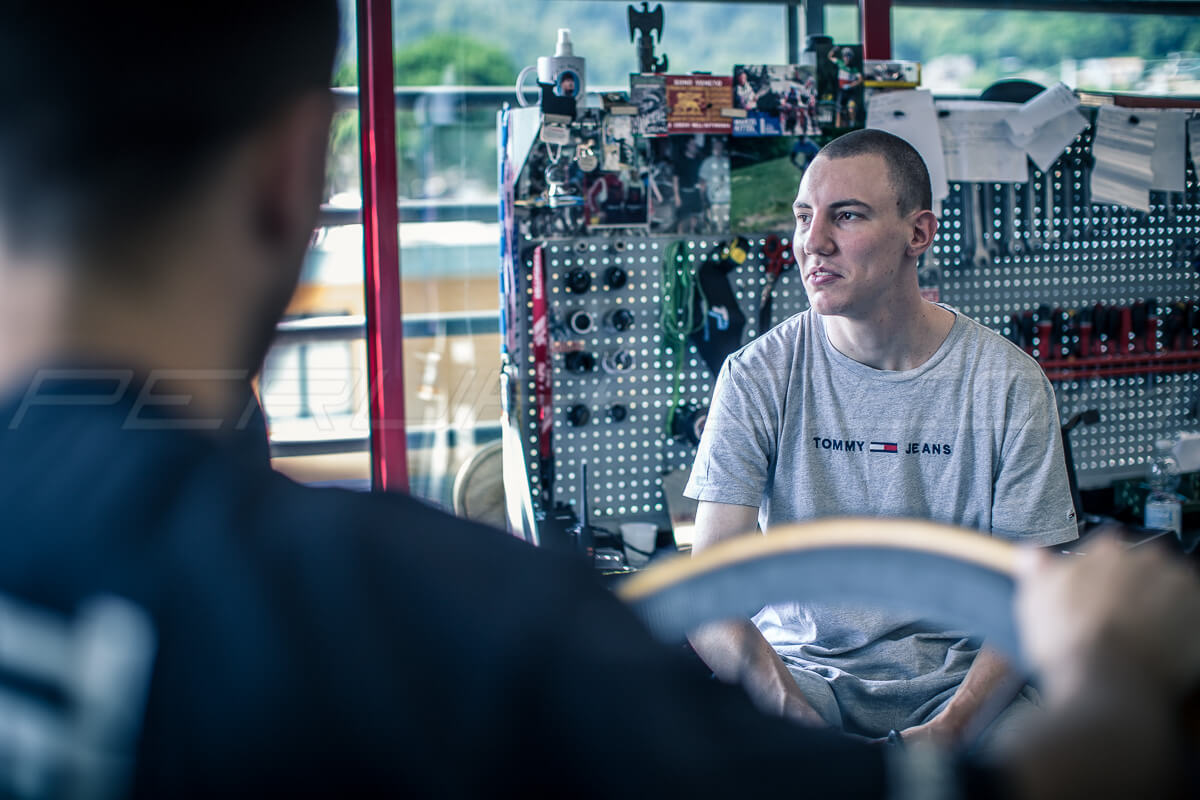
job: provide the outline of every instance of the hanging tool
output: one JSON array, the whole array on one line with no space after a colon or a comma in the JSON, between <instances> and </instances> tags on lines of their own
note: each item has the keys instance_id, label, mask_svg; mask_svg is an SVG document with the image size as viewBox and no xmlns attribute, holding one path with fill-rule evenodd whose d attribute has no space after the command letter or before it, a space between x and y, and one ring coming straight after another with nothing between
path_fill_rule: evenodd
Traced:
<instances>
[{"instance_id":1,"label":"hanging tool","mask_svg":"<svg viewBox=\"0 0 1200 800\"><path fill-rule=\"evenodd\" d=\"M745 262L749 248L749 241L739 236L729 243L721 245L715 254L702 264L697 273L698 291L695 295L695 318L702 321L688 336L714 377L718 375L727 356L740 347L747 320L740 308L736 294L731 286L729 277L733 270Z\"/></svg>"},{"instance_id":2,"label":"hanging tool","mask_svg":"<svg viewBox=\"0 0 1200 800\"><path fill-rule=\"evenodd\" d=\"M1023 231L1025 252L1031 252L1041 248L1043 243L1041 238L1034 225L1036 219L1035 212L1035 199L1034 195L1035 181L1032 167L1027 165L1027 180L1023 188Z\"/></svg>"},{"instance_id":3,"label":"hanging tool","mask_svg":"<svg viewBox=\"0 0 1200 800\"><path fill-rule=\"evenodd\" d=\"M1182 301L1176 301L1167 308L1162 324L1162 346L1164 350L1172 351L1188 349L1183 345L1186 340L1185 329L1189 307L1187 303Z\"/></svg>"},{"instance_id":4,"label":"hanging tool","mask_svg":"<svg viewBox=\"0 0 1200 800\"><path fill-rule=\"evenodd\" d=\"M1078 486L1076 465L1070 442L1070 433L1078 424L1092 425L1098 423L1102 417L1097 409L1091 408L1072 415L1065 424L1061 426L1061 438L1067 470L1069 487L1076 514L1077 525L1081 531L1085 522L1083 500Z\"/></svg>"},{"instance_id":5,"label":"hanging tool","mask_svg":"<svg viewBox=\"0 0 1200 800\"><path fill-rule=\"evenodd\" d=\"M959 184L960 206L960 217L962 225L962 242L960 263L963 268L970 268L974 266L975 238L975 226L972 220L976 217L973 188L971 184L964 182Z\"/></svg>"},{"instance_id":6,"label":"hanging tool","mask_svg":"<svg viewBox=\"0 0 1200 800\"><path fill-rule=\"evenodd\" d=\"M682 239L667 247L663 258L661 284L663 288L660 322L667 364L673 373L672 392L665 422L666 431L671 435L682 399L684 370L688 355L688 337L704 327L703 313L707 303L696 295L701 292L696 275L685 252L691 245Z\"/></svg>"},{"instance_id":7,"label":"hanging tool","mask_svg":"<svg viewBox=\"0 0 1200 800\"><path fill-rule=\"evenodd\" d=\"M1092 335L1093 329L1093 310L1089 308L1084 308L1076 315L1078 340L1075 352L1079 357L1084 358L1093 355Z\"/></svg>"},{"instance_id":8,"label":"hanging tool","mask_svg":"<svg viewBox=\"0 0 1200 800\"><path fill-rule=\"evenodd\" d=\"M982 220L983 209L979 194L981 188L975 184L964 184L965 190L971 197L972 201L971 223L973 232L974 244L974 252L971 259L971 266L980 269L989 267L991 262L984 236Z\"/></svg>"},{"instance_id":9,"label":"hanging tool","mask_svg":"<svg viewBox=\"0 0 1200 800\"><path fill-rule=\"evenodd\" d=\"M1080 212L1083 216L1083 227L1080 235L1085 238L1091 238L1095 233L1095 227L1091 196L1091 167L1095 160L1087 153L1079 152L1072 156L1072 163L1079 171L1079 193L1078 197Z\"/></svg>"},{"instance_id":10,"label":"hanging tool","mask_svg":"<svg viewBox=\"0 0 1200 800\"><path fill-rule=\"evenodd\" d=\"M539 479L543 508L551 508L553 479L554 475L552 443L553 421L553 407L552 374L549 347L549 329L548 308L545 283L544 246L540 245L533 250L531 285L532 290L530 310L531 318L531 340L534 365L536 413L538 433Z\"/></svg>"},{"instance_id":11,"label":"hanging tool","mask_svg":"<svg viewBox=\"0 0 1200 800\"><path fill-rule=\"evenodd\" d=\"M1061 237L1063 241L1072 240L1077 234L1077 216L1075 211L1074 176L1072 168L1063 157L1059 162L1061 168L1060 175L1060 182L1058 195L1060 202L1062 225L1062 232Z\"/></svg>"},{"instance_id":12,"label":"hanging tool","mask_svg":"<svg viewBox=\"0 0 1200 800\"><path fill-rule=\"evenodd\" d=\"M1156 298L1149 298L1145 301L1146 315L1143 340L1145 353L1156 353L1159 349L1159 342L1158 337L1160 321L1157 302Z\"/></svg>"},{"instance_id":13,"label":"hanging tool","mask_svg":"<svg viewBox=\"0 0 1200 800\"><path fill-rule=\"evenodd\" d=\"M1060 240L1061 236L1057 226L1056 214L1055 165L1052 165L1043 175L1043 194L1044 198L1043 209L1045 232L1044 240L1047 247Z\"/></svg>"},{"instance_id":14,"label":"hanging tool","mask_svg":"<svg viewBox=\"0 0 1200 800\"><path fill-rule=\"evenodd\" d=\"M1133 335L1133 320L1132 309L1127 306L1118 309L1119 328L1118 341L1118 353L1125 354L1134 350Z\"/></svg>"},{"instance_id":15,"label":"hanging tool","mask_svg":"<svg viewBox=\"0 0 1200 800\"><path fill-rule=\"evenodd\" d=\"M1017 212L1015 185L1005 182L1002 186L1003 214L1003 223L1001 247L1003 253L1010 256L1016 256L1021 254L1023 250L1015 233Z\"/></svg>"},{"instance_id":16,"label":"hanging tool","mask_svg":"<svg viewBox=\"0 0 1200 800\"><path fill-rule=\"evenodd\" d=\"M767 279L762 292L759 306L757 331L759 335L770 328L774 289L782 273L794 266L794 258L791 248L778 235L772 234L766 237L763 249Z\"/></svg>"},{"instance_id":17,"label":"hanging tool","mask_svg":"<svg viewBox=\"0 0 1200 800\"><path fill-rule=\"evenodd\" d=\"M994 183L986 182L979 187L982 195L981 208L981 225L987 245L986 249L990 260L996 260L1002 256L1001 246L997 239L996 222L996 204Z\"/></svg>"}]
</instances>

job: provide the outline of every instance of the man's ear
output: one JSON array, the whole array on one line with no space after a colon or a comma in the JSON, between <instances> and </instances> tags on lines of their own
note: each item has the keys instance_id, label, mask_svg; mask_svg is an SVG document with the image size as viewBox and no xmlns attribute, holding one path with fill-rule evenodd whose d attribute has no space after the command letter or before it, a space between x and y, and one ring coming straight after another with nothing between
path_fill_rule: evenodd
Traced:
<instances>
[{"instance_id":1,"label":"man's ear","mask_svg":"<svg viewBox=\"0 0 1200 800\"><path fill-rule=\"evenodd\" d=\"M332 99L328 91L312 91L293 102L263 130L257 155L260 167L256 176L254 216L255 233L265 247L303 248L311 237L323 191L327 147L332 110Z\"/></svg>"},{"instance_id":2,"label":"man's ear","mask_svg":"<svg viewBox=\"0 0 1200 800\"><path fill-rule=\"evenodd\" d=\"M910 238L906 248L906 256L917 258L932 245L938 226L938 220L931 210L922 210L911 216Z\"/></svg>"}]
</instances>

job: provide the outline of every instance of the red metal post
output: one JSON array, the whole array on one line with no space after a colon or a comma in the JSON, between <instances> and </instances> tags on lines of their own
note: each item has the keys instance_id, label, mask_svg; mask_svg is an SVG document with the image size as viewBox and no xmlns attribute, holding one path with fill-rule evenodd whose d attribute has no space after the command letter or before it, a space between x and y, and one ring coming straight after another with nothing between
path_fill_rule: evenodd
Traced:
<instances>
[{"instance_id":1,"label":"red metal post","mask_svg":"<svg viewBox=\"0 0 1200 800\"><path fill-rule=\"evenodd\" d=\"M357 0L358 65L362 175L363 228L365 259L366 336L371 430L372 487L377 490L408 490L402 344L402 322L398 224L398 206L391 0Z\"/></svg>"},{"instance_id":2,"label":"red metal post","mask_svg":"<svg viewBox=\"0 0 1200 800\"><path fill-rule=\"evenodd\" d=\"M890 17L892 0L859 0L860 19L862 28L862 38L864 46L864 59L891 60L891 22Z\"/></svg>"}]
</instances>

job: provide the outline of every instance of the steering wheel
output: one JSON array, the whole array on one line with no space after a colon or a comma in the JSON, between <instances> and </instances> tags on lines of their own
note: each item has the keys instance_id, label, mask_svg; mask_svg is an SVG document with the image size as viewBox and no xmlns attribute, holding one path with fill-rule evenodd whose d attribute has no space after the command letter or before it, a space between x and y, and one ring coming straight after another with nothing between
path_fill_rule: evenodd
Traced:
<instances>
[{"instance_id":1,"label":"steering wheel","mask_svg":"<svg viewBox=\"0 0 1200 800\"><path fill-rule=\"evenodd\" d=\"M927 521L868 518L834 518L774 528L768 536L741 536L719 543L691 557L668 560L632 575L617 587L617 593L661 641L681 642L691 630L705 623L729 618L754 616L764 605L782 602L858 602L911 613L918 617L984 637L990 646L1006 654L1020 671L1027 672L1013 613L1015 545L962 528Z\"/></svg>"}]
</instances>

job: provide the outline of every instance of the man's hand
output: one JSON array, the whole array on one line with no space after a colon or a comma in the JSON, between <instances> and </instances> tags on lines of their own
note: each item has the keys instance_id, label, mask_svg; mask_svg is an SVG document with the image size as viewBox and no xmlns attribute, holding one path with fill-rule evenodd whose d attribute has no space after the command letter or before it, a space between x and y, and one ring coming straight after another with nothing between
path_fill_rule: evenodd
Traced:
<instances>
[{"instance_id":1,"label":"man's hand","mask_svg":"<svg viewBox=\"0 0 1200 800\"><path fill-rule=\"evenodd\" d=\"M827 724L805 697L780 658L749 619L739 619L708 623L689 634L689 639L694 649L720 679L726 682L740 684L757 707L766 713L775 714L812 727L826 727Z\"/></svg>"},{"instance_id":2,"label":"man's hand","mask_svg":"<svg viewBox=\"0 0 1200 800\"><path fill-rule=\"evenodd\" d=\"M932 744L947 750L956 748L959 744L960 730L946 722L944 715L939 715L928 722L899 731L903 744L926 743Z\"/></svg>"},{"instance_id":3,"label":"man's hand","mask_svg":"<svg viewBox=\"0 0 1200 800\"><path fill-rule=\"evenodd\" d=\"M1041 552L1028 552L1019 564L1016 608L1023 647L1040 674L1049 713L1044 724L1029 733L1009 764L1010 784L1016 796L1037 800L1061 800L1140 797L1194 797L1194 754L1182 740L1181 702L1200 680L1200 637L1195 633L1200 614L1200 582L1187 565L1147 546L1126 551L1115 539L1105 539L1094 545L1084 557L1052 558Z\"/></svg>"},{"instance_id":4,"label":"man's hand","mask_svg":"<svg viewBox=\"0 0 1200 800\"><path fill-rule=\"evenodd\" d=\"M1024 683L1012 670L1008 660L998 652L984 644L948 704L937 716L925 723L900 731L901 738L906 741L926 740L943 747L971 746L980 734L1006 707L1019 692Z\"/></svg>"},{"instance_id":5,"label":"man's hand","mask_svg":"<svg viewBox=\"0 0 1200 800\"><path fill-rule=\"evenodd\" d=\"M1098 674L1159 691L1168 699L1177 698L1200 683L1200 636L1195 633L1200 620L1200 582L1186 565L1149 546L1127 550L1113 538L1098 541L1083 558L1052 558L1041 552L1026 552L1018 566L1017 614L1023 645L1033 665L1039 669L1050 705L1065 701L1085 690Z\"/></svg>"}]
</instances>

